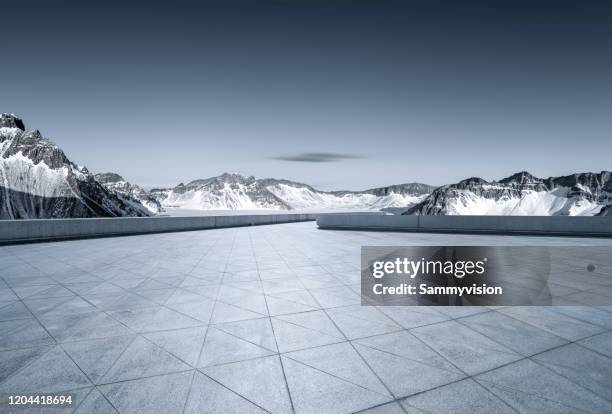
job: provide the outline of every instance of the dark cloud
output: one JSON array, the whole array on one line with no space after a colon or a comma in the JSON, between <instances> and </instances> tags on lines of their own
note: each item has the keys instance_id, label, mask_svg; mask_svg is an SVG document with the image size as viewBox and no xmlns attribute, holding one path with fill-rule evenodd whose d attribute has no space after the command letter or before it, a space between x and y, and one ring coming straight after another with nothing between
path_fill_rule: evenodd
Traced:
<instances>
[{"instance_id":1,"label":"dark cloud","mask_svg":"<svg viewBox=\"0 0 612 414\"><path fill-rule=\"evenodd\" d=\"M363 158L362 156L351 154L330 153L324 152L306 152L296 154L273 157L273 159L277 160L297 162L335 162L348 159L356 159Z\"/></svg>"}]
</instances>

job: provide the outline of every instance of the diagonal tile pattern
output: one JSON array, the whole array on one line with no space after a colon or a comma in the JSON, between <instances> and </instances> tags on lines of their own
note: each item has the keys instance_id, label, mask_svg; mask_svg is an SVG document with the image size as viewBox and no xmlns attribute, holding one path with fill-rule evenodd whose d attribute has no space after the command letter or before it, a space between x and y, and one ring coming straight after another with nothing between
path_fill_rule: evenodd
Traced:
<instances>
[{"instance_id":1,"label":"diagonal tile pattern","mask_svg":"<svg viewBox=\"0 0 612 414\"><path fill-rule=\"evenodd\" d=\"M0 247L0 392L69 392L75 396L75 413L365 413L612 412L612 308L590 308L581 303L586 297L612 295L612 279L603 270L597 285L584 286L564 273L554 274L551 292L574 307L427 308L423 307L362 307L359 302L359 262L361 245L548 244L612 245L611 240L556 238L318 231L313 223L290 224L9 246Z\"/></svg>"}]
</instances>

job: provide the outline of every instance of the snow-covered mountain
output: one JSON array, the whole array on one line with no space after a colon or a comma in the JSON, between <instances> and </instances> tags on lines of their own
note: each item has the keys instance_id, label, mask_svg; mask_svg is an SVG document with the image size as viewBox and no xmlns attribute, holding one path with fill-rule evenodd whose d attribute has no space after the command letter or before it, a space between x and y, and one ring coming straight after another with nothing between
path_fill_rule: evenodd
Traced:
<instances>
[{"instance_id":1,"label":"snow-covered mountain","mask_svg":"<svg viewBox=\"0 0 612 414\"><path fill-rule=\"evenodd\" d=\"M276 210L287 210L291 207L266 189L264 185L253 177L245 177L239 174L231 173L226 173L219 176L206 179L197 179L186 184L182 183L169 190L153 190L151 194L157 198L166 207L174 207L201 210L255 210L259 209Z\"/></svg>"},{"instance_id":2,"label":"snow-covered mountain","mask_svg":"<svg viewBox=\"0 0 612 414\"><path fill-rule=\"evenodd\" d=\"M326 192L317 190L307 185L283 180L266 179L262 180L269 191L286 202L293 209L332 209L381 210L386 208L407 207L419 202L435 188L418 182L377 188L361 191L338 191Z\"/></svg>"},{"instance_id":3,"label":"snow-covered mountain","mask_svg":"<svg viewBox=\"0 0 612 414\"><path fill-rule=\"evenodd\" d=\"M599 173L579 173L563 177L538 178L526 172L520 172L498 181L489 182L477 177L466 179L457 183L440 187L435 190L420 203L406 210L403 214L442 215L526 215L541 216L558 215L585 216L603 214L607 214L612 203L612 172L603 171Z\"/></svg>"},{"instance_id":4,"label":"snow-covered mountain","mask_svg":"<svg viewBox=\"0 0 612 414\"><path fill-rule=\"evenodd\" d=\"M208 210L257 210L261 209L278 210L299 210L314 209L321 210L340 209L379 210L390 207L408 207L421 201L434 188L423 184L413 183L372 189L358 192L352 191L342 191L328 192L317 190L308 185L287 180L269 179L257 179L252 176L247 177L234 173L225 173L219 176L206 179L192 181L187 184L180 184L172 189L155 189L150 192L163 206L169 207Z\"/></svg>"},{"instance_id":5,"label":"snow-covered mountain","mask_svg":"<svg viewBox=\"0 0 612 414\"><path fill-rule=\"evenodd\" d=\"M105 188L95 180L85 167L81 167L71 162L60 148L42 136L38 130L26 129L22 120L11 114L0 114L0 219L54 218L85 217L143 216L149 215L148 210L138 203L127 202Z\"/></svg>"},{"instance_id":6,"label":"snow-covered mountain","mask_svg":"<svg viewBox=\"0 0 612 414\"><path fill-rule=\"evenodd\" d=\"M123 200L128 203L133 203L135 200L149 210L152 214L157 214L163 210L158 200L152 196L145 190L139 186L126 181L123 177L118 174L110 172L95 174L94 178L108 190L114 192Z\"/></svg>"}]
</instances>

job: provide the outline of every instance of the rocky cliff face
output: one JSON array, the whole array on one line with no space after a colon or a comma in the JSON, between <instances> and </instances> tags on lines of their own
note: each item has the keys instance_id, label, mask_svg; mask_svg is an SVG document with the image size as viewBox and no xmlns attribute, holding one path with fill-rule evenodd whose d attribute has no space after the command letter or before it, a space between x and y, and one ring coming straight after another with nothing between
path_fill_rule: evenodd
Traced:
<instances>
[{"instance_id":1,"label":"rocky cliff face","mask_svg":"<svg viewBox=\"0 0 612 414\"><path fill-rule=\"evenodd\" d=\"M435 190L420 203L408 209L402 214L447 215L590 215L605 214L606 206L612 204L612 173L605 171L598 173L581 173L565 176L542 179L525 172L520 172L498 181L489 182L477 177L465 179L455 184L443 186Z\"/></svg>"},{"instance_id":2,"label":"rocky cliff face","mask_svg":"<svg viewBox=\"0 0 612 414\"><path fill-rule=\"evenodd\" d=\"M129 203L121 199L98 183L85 167L81 167L71 162L60 148L41 134L38 130L27 129L21 119L11 114L0 114L0 219L60 218L83 217L145 216L151 214L142 205Z\"/></svg>"},{"instance_id":3,"label":"rocky cliff face","mask_svg":"<svg viewBox=\"0 0 612 414\"><path fill-rule=\"evenodd\" d=\"M149 210L153 214L157 214L163 211L161 205L157 199L150 195L147 191L135 184L133 184L127 181L121 176L115 173L108 172L97 174L93 177L108 190L115 193L121 199L128 203L139 203Z\"/></svg>"},{"instance_id":4,"label":"rocky cliff face","mask_svg":"<svg viewBox=\"0 0 612 414\"><path fill-rule=\"evenodd\" d=\"M608 205L604 207L603 207L597 215L600 216L612 216L612 205Z\"/></svg>"}]
</instances>

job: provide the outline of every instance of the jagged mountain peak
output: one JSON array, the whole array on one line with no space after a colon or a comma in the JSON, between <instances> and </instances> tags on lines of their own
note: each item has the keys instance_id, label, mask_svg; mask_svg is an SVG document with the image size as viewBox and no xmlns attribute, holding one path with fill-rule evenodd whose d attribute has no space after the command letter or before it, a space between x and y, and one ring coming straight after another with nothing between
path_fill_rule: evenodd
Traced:
<instances>
[{"instance_id":1,"label":"jagged mountain peak","mask_svg":"<svg viewBox=\"0 0 612 414\"><path fill-rule=\"evenodd\" d=\"M17 126L5 127L10 129L8 131L0 135L0 143L2 143L2 151L0 155L5 158L19 154L32 160L36 164L42 162L52 169L56 169L65 166L70 166L78 170L79 168L68 159L63 151L53 142L41 134L39 130L33 129L22 129ZM5 117L5 125L11 125L24 124L17 118L13 118L9 117Z\"/></svg>"},{"instance_id":2,"label":"jagged mountain peak","mask_svg":"<svg viewBox=\"0 0 612 414\"><path fill-rule=\"evenodd\" d=\"M254 178L254 176L245 176L239 173L235 172L225 172L216 177L220 178L233 179L237 179Z\"/></svg>"},{"instance_id":3,"label":"jagged mountain peak","mask_svg":"<svg viewBox=\"0 0 612 414\"><path fill-rule=\"evenodd\" d=\"M548 181L552 180L569 186L572 185L580 185L606 187L607 185L608 191L612 192L612 172L604 170L598 173L592 172L577 173L565 176L557 177L550 177Z\"/></svg>"},{"instance_id":4,"label":"jagged mountain peak","mask_svg":"<svg viewBox=\"0 0 612 414\"><path fill-rule=\"evenodd\" d=\"M99 182L103 184L109 183L113 183L122 182L126 181L122 176L116 173L110 172L106 172L104 173L99 173L94 175L95 179Z\"/></svg>"},{"instance_id":5,"label":"jagged mountain peak","mask_svg":"<svg viewBox=\"0 0 612 414\"><path fill-rule=\"evenodd\" d=\"M437 187L426 184L417 182L410 182L408 183L400 184L366 190L365 192L370 192L376 194L380 194L384 192L385 195L394 192L421 195L430 193Z\"/></svg>"},{"instance_id":6,"label":"jagged mountain peak","mask_svg":"<svg viewBox=\"0 0 612 414\"><path fill-rule=\"evenodd\" d=\"M261 184L267 187L272 186L284 185L294 187L301 187L306 188L313 191L319 191L307 184L290 180L283 179L269 178L257 179Z\"/></svg>"},{"instance_id":7,"label":"jagged mountain peak","mask_svg":"<svg viewBox=\"0 0 612 414\"><path fill-rule=\"evenodd\" d=\"M541 183L543 180L539 178L526 171L521 171L503 179L499 180L499 183L505 183L530 184Z\"/></svg>"},{"instance_id":8,"label":"jagged mountain peak","mask_svg":"<svg viewBox=\"0 0 612 414\"><path fill-rule=\"evenodd\" d=\"M477 186L485 184L489 184L489 182L479 177L471 177L464 179L455 184L451 185L457 188L462 189L468 188L473 186Z\"/></svg>"},{"instance_id":9,"label":"jagged mountain peak","mask_svg":"<svg viewBox=\"0 0 612 414\"><path fill-rule=\"evenodd\" d=\"M106 189L115 193L120 198L126 202L131 203L139 203L152 213L156 214L164 210L158 200L153 195L137 185L129 182L120 175L114 172L98 173L94 177L96 181L103 185Z\"/></svg>"},{"instance_id":10,"label":"jagged mountain peak","mask_svg":"<svg viewBox=\"0 0 612 414\"><path fill-rule=\"evenodd\" d=\"M170 190L156 190L151 192L153 196L167 207L173 207L193 209L218 210L248 210L265 209L286 210L292 208L267 189L265 185L253 176L246 177L237 173L224 173L220 175L204 179L193 180L185 185L179 185Z\"/></svg>"},{"instance_id":11,"label":"jagged mountain peak","mask_svg":"<svg viewBox=\"0 0 612 414\"><path fill-rule=\"evenodd\" d=\"M15 114L5 113L0 113L0 128L4 127L5 128L15 128L19 129L23 131L25 130L25 126L21 118L17 117Z\"/></svg>"},{"instance_id":12,"label":"jagged mountain peak","mask_svg":"<svg viewBox=\"0 0 612 414\"><path fill-rule=\"evenodd\" d=\"M223 184L234 184L238 183L243 184L255 182L256 180L254 176L250 176L246 177L238 173L225 172L217 176L202 179L198 179L191 181L184 185L186 187L196 187L209 185L214 184L220 185Z\"/></svg>"}]
</instances>

